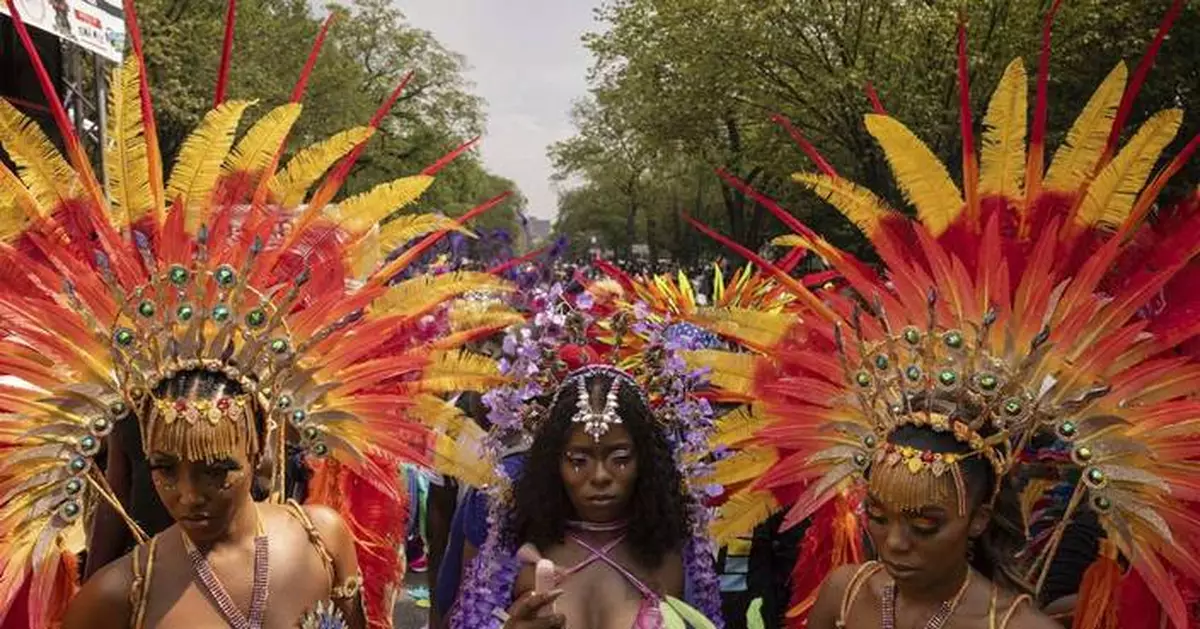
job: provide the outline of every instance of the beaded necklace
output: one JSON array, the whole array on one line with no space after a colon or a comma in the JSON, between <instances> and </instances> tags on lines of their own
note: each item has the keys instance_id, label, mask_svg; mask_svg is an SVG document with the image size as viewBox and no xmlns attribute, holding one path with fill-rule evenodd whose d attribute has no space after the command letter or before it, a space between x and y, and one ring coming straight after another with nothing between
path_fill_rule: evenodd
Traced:
<instances>
[{"instance_id":1,"label":"beaded necklace","mask_svg":"<svg viewBox=\"0 0 1200 629\"><path fill-rule=\"evenodd\" d=\"M256 536L254 540L254 575L249 614L243 614L219 580L210 565L187 535L181 531L181 536L195 576L198 581L205 589L228 624L235 629L262 629L269 591L269 545L259 512L256 505Z\"/></svg>"},{"instance_id":2,"label":"beaded necklace","mask_svg":"<svg viewBox=\"0 0 1200 629\"><path fill-rule=\"evenodd\" d=\"M943 602L938 611L924 624L924 629L942 629L959 606L971 580L971 572L969 568L967 575L955 596L951 599ZM881 629L895 629L896 623L896 607L897 585L893 582L884 587L881 608Z\"/></svg>"}]
</instances>

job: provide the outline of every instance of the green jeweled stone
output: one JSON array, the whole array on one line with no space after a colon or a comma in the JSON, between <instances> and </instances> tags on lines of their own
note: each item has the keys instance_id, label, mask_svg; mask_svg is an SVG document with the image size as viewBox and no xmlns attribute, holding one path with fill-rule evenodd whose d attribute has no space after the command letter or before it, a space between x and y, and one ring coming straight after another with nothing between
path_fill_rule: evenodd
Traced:
<instances>
[{"instance_id":1,"label":"green jeweled stone","mask_svg":"<svg viewBox=\"0 0 1200 629\"><path fill-rule=\"evenodd\" d=\"M77 478L72 478L65 483L64 490L68 495L75 495L81 492L83 488L83 481Z\"/></svg>"},{"instance_id":2,"label":"green jeweled stone","mask_svg":"<svg viewBox=\"0 0 1200 629\"><path fill-rule=\"evenodd\" d=\"M1076 458L1080 461L1089 461L1093 458L1094 454L1091 448L1086 446L1081 446L1076 448L1074 453Z\"/></svg>"},{"instance_id":3,"label":"green jeweled stone","mask_svg":"<svg viewBox=\"0 0 1200 629\"><path fill-rule=\"evenodd\" d=\"M154 317L156 310L153 302L147 300L141 302L138 307L138 311L140 315L146 318Z\"/></svg>"},{"instance_id":4,"label":"green jeweled stone","mask_svg":"<svg viewBox=\"0 0 1200 629\"><path fill-rule=\"evenodd\" d=\"M302 423L306 420L307 416L306 412L302 409L297 409L291 412L291 421L296 424Z\"/></svg>"},{"instance_id":5,"label":"green jeweled stone","mask_svg":"<svg viewBox=\"0 0 1200 629\"><path fill-rule=\"evenodd\" d=\"M906 328L903 332L903 337L905 341L911 345L917 345L921 339L921 334L914 328Z\"/></svg>"},{"instance_id":6,"label":"green jeweled stone","mask_svg":"<svg viewBox=\"0 0 1200 629\"><path fill-rule=\"evenodd\" d=\"M246 324L253 328L258 328L265 324L266 320L266 313L261 309L255 309L246 315Z\"/></svg>"},{"instance_id":7,"label":"green jeweled stone","mask_svg":"<svg viewBox=\"0 0 1200 629\"><path fill-rule=\"evenodd\" d=\"M1098 509L1102 511L1106 511L1111 508L1112 504L1110 499L1104 496L1097 496L1093 501L1094 506Z\"/></svg>"},{"instance_id":8,"label":"green jeweled stone","mask_svg":"<svg viewBox=\"0 0 1200 629\"><path fill-rule=\"evenodd\" d=\"M871 435L867 435L863 440L864 444L869 448L873 448L877 445L877 440L875 436Z\"/></svg>"},{"instance_id":9,"label":"green jeweled stone","mask_svg":"<svg viewBox=\"0 0 1200 629\"><path fill-rule=\"evenodd\" d=\"M320 432L316 427L310 426L304 430L304 435L307 440L315 440L319 436Z\"/></svg>"},{"instance_id":10,"label":"green jeweled stone","mask_svg":"<svg viewBox=\"0 0 1200 629\"><path fill-rule=\"evenodd\" d=\"M103 434L107 432L111 426L111 422L105 418L99 418L91 423L91 429L94 433Z\"/></svg>"},{"instance_id":11,"label":"green jeweled stone","mask_svg":"<svg viewBox=\"0 0 1200 629\"><path fill-rule=\"evenodd\" d=\"M323 443L319 443L314 447L314 451L317 456L323 457L329 454L329 449L327 445Z\"/></svg>"},{"instance_id":12,"label":"green jeweled stone","mask_svg":"<svg viewBox=\"0 0 1200 629\"><path fill-rule=\"evenodd\" d=\"M132 344L135 338L133 331L126 328L119 328L114 335L114 341L121 346L128 346Z\"/></svg>"},{"instance_id":13,"label":"green jeweled stone","mask_svg":"<svg viewBox=\"0 0 1200 629\"><path fill-rule=\"evenodd\" d=\"M69 468L74 472L78 473L84 471L87 467L87 461L82 457L77 456L77 457L72 458L69 464Z\"/></svg>"},{"instance_id":14,"label":"green jeweled stone","mask_svg":"<svg viewBox=\"0 0 1200 629\"><path fill-rule=\"evenodd\" d=\"M1003 408L1004 411L1007 415L1012 416L1020 415L1023 410L1023 406L1019 400L1011 399L1004 403Z\"/></svg>"},{"instance_id":15,"label":"green jeweled stone","mask_svg":"<svg viewBox=\"0 0 1200 629\"><path fill-rule=\"evenodd\" d=\"M1064 421L1059 427L1059 434L1064 437L1070 438L1077 434L1077 427L1072 421Z\"/></svg>"},{"instance_id":16,"label":"green jeweled stone","mask_svg":"<svg viewBox=\"0 0 1200 629\"><path fill-rule=\"evenodd\" d=\"M870 375L865 372L860 372L856 374L855 379L857 383L860 387L869 387L871 384L871 379Z\"/></svg>"},{"instance_id":17,"label":"green jeweled stone","mask_svg":"<svg viewBox=\"0 0 1200 629\"><path fill-rule=\"evenodd\" d=\"M214 277L219 286L227 288L233 285L236 281L236 275L232 268L227 265L222 265L214 272Z\"/></svg>"},{"instance_id":18,"label":"green jeweled stone","mask_svg":"<svg viewBox=\"0 0 1200 629\"><path fill-rule=\"evenodd\" d=\"M853 456L853 460L856 465L861 467L865 465L867 461L867 457L863 454L859 453Z\"/></svg>"},{"instance_id":19,"label":"green jeweled stone","mask_svg":"<svg viewBox=\"0 0 1200 629\"><path fill-rule=\"evenodd\" d=\"M275 339L270 342L270 350L276 354L283 354L287 352L289 346L287 341L283 339Z\"/></svg>"},{"instance_id":20,"label":"green jeweled stone","mask_svg":"<svg viewBox=\"0 0 1200 629\"><path fill-rule=\"evenodd\" d=\"M79 446L81 451L86 454L93 454L98 450L99 444L98 440L93 435L87 435L79 439Z\"/></svg>"},{"instance_id":21,"label":"green jeweled stone","mask_svg":"<svg viewBox=\"0 0 1200 629\"><path fill-rule=\"evenodd\" d=\"M938 381L944 386L953 386L957 381L957 374L952 370L943 370L938 373Z\"/></svg>"},{"instance_id":22,"label":"green jeweled stone","mask_svg":"<svg viewBox=\"0 0 1200 629\"><path fill-rule=\"evenodd\" d=\"M189 278L189 273L185 267L178 265L174 265L169 268L168 275L169 281L177 286L181 286L187 282Z\"/></svg>"},{"instance_id":23,"label":"green jeweled stone","mask_svg":"<svg viewBox=\"0 0 1200 629\"><path fill-rule=\"evenodd\" d=\"M979 387L986 391L994 391L998 385L998 380L993 374L983 374L978 378Z\"/></svg>"},{"instance_id":24,"label":"green jeweled stone","mask_svg":"<svg viewBox=\"0 0 1200 629\"><path fill-rule=\"evenodd\" d=\"M231 312L228 306L220 304L213 307L211 316L213 320L219 323L223 323L229 319Z\"/></svg>"},{"instance_id":25,"label":"green jeweled stone","mask_svg":"<svg viewBox=\"0 0 1200 629\"><path fill-rule=\"evenodd\" d=\"M879 370L884 370L888 369L890 363L889 358L885 355L882 354L875 356L874 361L875 367Z\"/></svg>"},{"instance_id":26,"label":"green jeweled stone","mask_svg":"<svg viewBox=\"0 0 1200 629\"><path fill-rule=\"evenodd\" d=\"M80 507L78 503L74 501L69 501L62 505L60 513L65 517L69 519L72 519L78 516L80 512Z\"/></svg>"},{"instance_id":27,"label":"green jeweled stone","mask_svg":"<svg viewBox=\"0 0 1200 629\"><path fill-rule=\"evenodd\" d=\"M1103 471L1097 468L1090 468L1086 473L1087 478L1090 483L1098 485L1104 483L1106 480L1106 476Z\"/></svg>"},{"instance_id":28,"label":"green jeweled stone","mask_svg":"<svg viewBox=\"0 0 1200 629\"><path fill-rule=\"evenodd\" d=\"M177 317L179 321L186 322L192 318L194 314L194 309L189 305L184 304L177 309Z\"/></svg>"},{"instance_id":29,"label":"green jeweled stone","mask_svg":"<svg viewBox=\"0 0 1200 629\"><path fill-rule=\"evenodd\" d=\"M921 379L922 373L921 369L917 365L912 365L906 368L905 373L906 377L911 381L915 382Z\"/></svg>"},{"instance_id":30,"label":"green jeweled stone","mask_svg":"<svg viewBox=\"0 0 1200 629\"><path fill-rule=\"evenodd\" d=\"M943 336L943 340L946 346L955 349L959 349L963 346L964 340L962 334L958 332L948 332Z\"/></svg>"},{"instance_id":31,"label":"green jeweled stone","mask_svg":"<svg viewBox=\"0 0 1200 629\"><path fill-rule=\"evenodd\" d=\"M290 407L292 403L292 398L288 395L281 395L277 400L277 407L281 409L286 409Z\"/></svg>"}]
</instances>

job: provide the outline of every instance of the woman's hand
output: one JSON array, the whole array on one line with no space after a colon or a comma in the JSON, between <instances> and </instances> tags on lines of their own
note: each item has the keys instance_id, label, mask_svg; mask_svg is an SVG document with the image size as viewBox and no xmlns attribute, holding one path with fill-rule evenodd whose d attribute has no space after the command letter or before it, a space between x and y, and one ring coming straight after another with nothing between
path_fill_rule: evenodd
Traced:
<instances>
[{"instance_id":1,"label":"woman's hand","mask_svg":"<svg viewBox=\"0 0 1200 629\"><path fill-rule=\"evenodd\" d=\"M565 629L565 617L561 614L554 613L546 615L542 615L543 610L547 610L562 594L562 589L548 592L528 592L512 604L508 611L508 617L504 624L502 629Z\"/></svg>"}]
</instances>

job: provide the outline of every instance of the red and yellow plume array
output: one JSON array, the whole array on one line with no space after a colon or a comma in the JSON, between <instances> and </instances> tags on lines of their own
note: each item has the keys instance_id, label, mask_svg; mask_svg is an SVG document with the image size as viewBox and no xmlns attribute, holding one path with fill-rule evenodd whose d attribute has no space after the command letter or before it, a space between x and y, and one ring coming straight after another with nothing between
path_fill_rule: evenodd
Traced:
<instances>
[{"instance_id":1,"label":"red and yellow plume array","mask_svg":"<svg viewBox=\"0 0 1200 629\"><path fill-rule=\"evenodd\" d=\"M332 204L353 164L399 94L398 88L368 125L343 132L283 159L289 133L302 111L301 97L326 32L323 27L291 101L267 112L239 136L236 131L255 102L225 99L224 81L233 44L227 35L215 105L187 140L168 173L160 155L134 6L126 1L133 54L111 75L104 185L89 163L11 0L7 1L18 33L30 54L66 149L61 155L46 134L8 102L0 101L0 144L15 170L0 165L0 457L0 608L6 611L27 579L33 627L50 627L73 584L60 573L63 540L77 531L88 504L115 499L92 460L117 421L137 421L157 383L184 369L218 370L247 387L275 427L267 438L281 463L285 441L301 444L311 457L333 459L384 500L395 500L398 462L428 463L464 418L442 398L448 392L493 386L501 380L492 361L458 351L459 345L512 323L513 314L500 312L447 324L446 308L470 291L507 291L509 285L485 273L459 273L392 281L434 241L505 199L493 198L458 220L432 215L388 216L418 200L443 165L472 144L468 143L427 169ZM280 473L274 497L283 495Z\"/></svg>"},{"instance_id":2,"label":"red and yellow plume array","mask_svg":"<svg viewBox=\"0 0 1200 629\"><path fill-rule=\"evenodd\" d=\"M1035 437L1048 435L1066 444L1077 483L1060 528L1081 508L1096 511L1109 539L1137 577L1156 593L1164 616L1178 629L1190 628L1186 599L1177 576L1200 584L1200 484L1200 408L1193 396L1200 384L1200 365L1178 350L1197 335L1194 255L1200 250L1200 220L1190 199L1166 229L1143 224L1167 183L1200 144L1193 138L1178 155L1159 166L1160 156L1175 137L1184 114L1175 108L1152 115L1119 147L1123 125L1161 42L1184 3L1175 2L1132 79L1119 63L1089 100L1046 168L1043 161L1052 9L1045 23L1031 130L1027 122L1028 75L1020 59L1008 65L987 108L978 153L966 96L965 29L959 37L963 156L960 186L925 144L897 120L877 111L863 117L867 130L880 144L915 220L890 207L882 198L842 177L797 134L819 171L793 176L855 223L873 245L886 270L878 271L833 246L768 199L744 187L795 232L786 240L819 255L841 274L853 294L817 294L747 251L738 252L760 263L790 290L804 310L779 341L756 353L699 352L694 360L714 369L713 380L752 404L736 444L742 452L722 464L745 470L744 482L715 525L718 537L740 534L783 507L790 525L809 519L832 543L805 546L800 567L830 566L861 555L857 502L862 479L895 426L916 422L913 399L969 400L976 410L971 427L983 434L1002 474L1020 475L1023 451ZM1040 588L1062 530L1025 558L1027 575ZM819 579L796 583L794 616L799 622L812 603Z\"/></svg>"}]
</instances>

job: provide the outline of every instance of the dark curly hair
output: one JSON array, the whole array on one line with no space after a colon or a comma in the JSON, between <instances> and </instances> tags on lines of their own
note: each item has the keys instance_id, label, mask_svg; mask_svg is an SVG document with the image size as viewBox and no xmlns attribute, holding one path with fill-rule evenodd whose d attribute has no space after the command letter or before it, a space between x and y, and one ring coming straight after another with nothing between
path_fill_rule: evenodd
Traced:
<instances>
[{"instance_id":1,"label":"dark curly hair","mask_svg":"<svg viewBox=\"0 0 1200 629\"><path fill-rule=\"evenodd\" d=\"M647 567L658 568L668 553L681 550L690 533L690 497L685 490L682 476L675 464L666 434L632 383L621 378L618 393L618 412L633 441L637 463L637 476L630 508L627 538L632 554ZM575 425L571 420L576 413L579 387L586 386L595 406L600 407L613 381L613 375L601 373L582 378L574 378L565 383L547 418L534 438L521 474L514 487L514 510L511 529L514 544L531 543L542 549L564 541L566 521L573 517L573 510L559 470L571 432Z\"/></svg>"},{"instance_id":2,"label":"dark curly hair","mask_svg":"<svg viewBox=\"0 0 1200 629\"><path fill-rule=\"evenodd\" d=\"M1033 594L1033 588L1024 578L1018 555L1026 548L1027 540L1018 493L1007 475L997 480L993 469L987 459L981 456L970 456L959 461L968 495L968 503L972 512L996 494L992 516L985 531L975 541L975 551L970 563L975 570L993 582L1019 594ZM935 453L968 454L971 450L969 445L958 441L952 433L936 431L928 427L905 425L898 428L889 435L888 442ZM997 481L1000 485L996 492Z\"/></svg>"}]
</instances>

